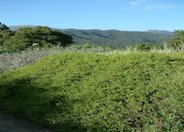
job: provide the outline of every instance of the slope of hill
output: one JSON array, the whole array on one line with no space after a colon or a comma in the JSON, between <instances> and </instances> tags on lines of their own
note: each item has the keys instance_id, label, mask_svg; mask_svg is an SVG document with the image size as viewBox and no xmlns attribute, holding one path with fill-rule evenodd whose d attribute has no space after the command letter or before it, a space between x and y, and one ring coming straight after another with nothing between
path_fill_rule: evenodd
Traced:
<instances>
[{"instance_id":1,"label":"slope of hill","mask_svg":"<svg viewBox=\"0 0 184 132\"><path fill-rule=\"evenodd\" d=\"M126 131L126 132L133 131L144 131L148 132L155 131L169 131L178 132L184 130L184 110L183 106L184 102L184 90L183 86L184 82L184 53L164 54L148 53L113 54L109 55L90 53L81 53L66 53L51 55L39 61L38 63L31 65L0 75L0 109L7 111L45 125L55 131L73 132L74 131L84 132L91 131L89 132Z\"/></svg>"},{"instance_id":2,"label":"slope of hill","mask_svg":"<svg viewBox=\"0 0 184 132\"><path fill-rule=\"evenodd\" d=\"M90 30L70 29L59 29L53 28L55 29L72 36L74 40L75 43L83 44L84 43L88 43L98 45L107 45L112 46L123 47L128 46L134 44L147 43L158 44L162 44L165 42L163 41L168 41L173 35L173 33L171 32L159 30L151 30L143 32L133 31L128 31L110 30L98 30L94 29ZM11 26L11 29L16 30L20 28L21 26ZM35 26L30 26L29 24L29 27L33 27ZM24 27L26 27L26 26L22 26Z\"/></svg>"}]
</instances>

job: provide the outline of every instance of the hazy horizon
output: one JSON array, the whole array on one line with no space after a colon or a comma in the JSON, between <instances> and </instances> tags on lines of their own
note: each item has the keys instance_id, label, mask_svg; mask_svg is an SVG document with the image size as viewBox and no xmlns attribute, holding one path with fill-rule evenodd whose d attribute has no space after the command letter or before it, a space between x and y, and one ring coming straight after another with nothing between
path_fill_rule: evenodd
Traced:
<instances>
[{"instance_id":1,"label":"hazy horizon","mask_svg":"<svg viewBox=\"0 0 184 132\"><path fill-rule=\"evenodd\" d=\"M50 26L44 25L34 25L28 24L25 24L21 25L8 25L6 26L13 27L20 27L18 26L22 27L20 26L26 27L30 27L28 26L32 27L36 26L34 27L39 26L46 26L53 29L69 30L98 30L105 31L112 30L123 31L132 32L130 31L135 32L141 32L156 31L163 31L170 32L174 32L175 30L172 31L168 30L155 29L141 30L127 30L113 29L99 29L95 28L97 29L93 28L85 28L87 29L81 28L62 28ZM181 29L175 29L178 30L183 30Z\"/></svg>"}]
</instances>

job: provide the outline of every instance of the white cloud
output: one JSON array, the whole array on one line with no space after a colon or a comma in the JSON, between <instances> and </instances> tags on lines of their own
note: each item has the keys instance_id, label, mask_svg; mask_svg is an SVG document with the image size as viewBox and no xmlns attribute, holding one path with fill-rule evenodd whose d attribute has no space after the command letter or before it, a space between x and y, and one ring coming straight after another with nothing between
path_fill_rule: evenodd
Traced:
<instances>
[{"instance_id":1,"label":"white cloud","mask_svg":"<svg viewBox=\"0 0 184 132\"><path fill-rule=\"evenodd\" d=\"M161 10L166 9L170 9L175 8L175 5L171 3L157 2L156 2L152 0L132 0L127 3L132 7L136 8L137 7L142 8L146 10L150 10L159 9Z\"/></svg>"},{"instance_id":2,"label":"white cloud","mask_svg":"<svg viewBox=\"0 0 184 132\"><path fill-rule=\"evenodd\" d=\"M133 7L138 7L143 6L148 2L150 1L148 0L131 0L128 4L132 6Z\"/></svg>"}]
</instances>

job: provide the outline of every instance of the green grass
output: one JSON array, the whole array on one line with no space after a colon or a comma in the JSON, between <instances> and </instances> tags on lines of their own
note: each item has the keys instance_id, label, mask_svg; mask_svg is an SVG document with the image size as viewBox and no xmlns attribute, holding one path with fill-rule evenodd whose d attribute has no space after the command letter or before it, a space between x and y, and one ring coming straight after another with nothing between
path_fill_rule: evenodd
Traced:
<instances>
[{"instance_id":1,"label":"green grass","mask_svg":"<svg viewBox=\"0 0 184 132\"><path fill-rule=\"evenodd\" d=\"M110 55L91 53L63 53L48 56L34 64L0 75L0 109L34 121L48 127L54 131L127 131L180 131L184 130L184 53L172 53L168 54L160 53L138 53L116 54L108 54Z\"/></svg>"}]
</instances>

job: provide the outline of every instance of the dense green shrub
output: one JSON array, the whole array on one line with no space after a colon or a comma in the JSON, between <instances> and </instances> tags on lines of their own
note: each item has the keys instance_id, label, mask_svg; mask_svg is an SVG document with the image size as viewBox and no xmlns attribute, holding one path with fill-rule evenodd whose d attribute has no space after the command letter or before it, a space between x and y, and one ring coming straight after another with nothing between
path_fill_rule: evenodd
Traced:
<instances>
[{"instance_id":1,"label":"dense green shrub","mask_svg":"<svg viewBox=\"0 0 184 132\"><path fill-rule=\"evenodd\" d=\"M50 127L54 131L141 131L183 131L184 127L184 106L183 108L184 100L184 75L184 53L177 54L135 53L119 55L114 54L110 55L101 55L93 53L63 53L65 54L52 55L45 58L33 65L18 69L0 76L0 109L8 111L35 121Z\"/></svg>"},{"instance_id":2,"label":"dense green shrub","mask_svg":"<svg viewBox=\"0 0 184 132\"><path fill-rule=\"evenodd\" d=\"M4 42L9 39L10 39L11 36L14 35L14 32L8 28L5 24L0 23L0 47L3 46Z\"/></svg>"},{"instance_id":3,"label":"dense green shrub","mask_svg":"<svg viewBox=\"0 0 184 132\"><path fill-rule=\"evenodd\" d=\"M175 36L169 41L168 45L173 48L180 50L183 50L184 48L184 30L179 30L175 31Z\"/></svg>"},{"instance_id":4,"label":"dense green shrub","mask_svg":"<svg viewBox=\"0 0 184 132\"><path fill-rule=\"evenodd\" d=\"M55 45L66 46L73 43L72 37L68 35L62 33L58 31L53 30L47 27L37 26L39 27L25 27L20 29L10 38L5 40L3 44L5 51L12 51L23 50L27 48L33 46L34 48L35 44L37 47L48 47L52 45Z\"/></svg>"}]
</instances>

